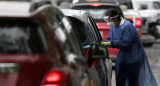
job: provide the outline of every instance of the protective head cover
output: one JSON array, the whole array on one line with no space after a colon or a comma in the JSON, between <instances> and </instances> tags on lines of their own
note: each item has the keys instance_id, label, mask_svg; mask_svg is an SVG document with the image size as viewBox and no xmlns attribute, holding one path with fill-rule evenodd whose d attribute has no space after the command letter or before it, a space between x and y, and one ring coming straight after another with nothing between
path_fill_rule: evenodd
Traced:
<instances>
[{"instance_id":1,"label":"protective head cover","mask_svg":"<svg viewBox=\"0 0 160 86\"><path fill-rule=\"evenodd\" d=\"M107 23L107 26L111 27L111 28L115 26L115 23L111 20L114 18L119 16L117 15L113 17L107 16L105 16L104 19Z\"/></svg>"}]
</instances>

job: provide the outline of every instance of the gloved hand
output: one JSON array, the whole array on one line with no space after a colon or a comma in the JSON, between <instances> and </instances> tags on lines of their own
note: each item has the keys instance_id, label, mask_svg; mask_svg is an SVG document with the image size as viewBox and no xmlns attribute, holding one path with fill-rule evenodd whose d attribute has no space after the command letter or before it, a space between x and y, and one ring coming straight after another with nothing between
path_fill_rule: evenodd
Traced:
<instances>
[{"instance_id":1,"label":"gloved hand","mask_svg":"<svg viewBox=\"0 0 160 86\"><path fill-rule=\"evenodd\" d=\"M111 44L110 40L109 42L101 42L102 45L106 46L110 46Z\"/></svg>"}]
</instances>

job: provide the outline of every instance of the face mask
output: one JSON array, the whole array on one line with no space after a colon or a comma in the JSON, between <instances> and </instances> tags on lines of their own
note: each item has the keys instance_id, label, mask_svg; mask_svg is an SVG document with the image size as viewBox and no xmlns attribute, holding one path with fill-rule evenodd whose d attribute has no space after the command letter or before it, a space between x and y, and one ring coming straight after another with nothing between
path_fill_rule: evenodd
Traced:
<instances>
[{"instance_id":1,"label":"face mask","mask_svg":"<svg viewBox=\"0 0 160 86\"><path fill-rule=\"evenodd\" d=\"M112 28L116 25L115 24L114 22L107 22L107 26L110 26L108 27Z\"/></svg>"}]
</instances>

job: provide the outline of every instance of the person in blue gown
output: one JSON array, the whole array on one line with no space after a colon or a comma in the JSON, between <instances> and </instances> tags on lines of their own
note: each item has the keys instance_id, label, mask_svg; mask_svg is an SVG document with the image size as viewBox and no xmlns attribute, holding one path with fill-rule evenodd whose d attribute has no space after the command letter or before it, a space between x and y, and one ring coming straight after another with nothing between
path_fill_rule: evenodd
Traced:
<instances>
[{"instance_id":1,"label":"person in blue gown","mask_svg":"<svg viewBox=\"0 0 160 86\"><path fill-rule=\"evenodd\" d=\"M109 38L101 43L102 44L106 46L109 46L113 48L117 48L120 49L120 50L117 56L115 63L116 83L116 86L157 86L157 85L156 81L152 72L146 55L142 44L137 31L136 29L131 22L120 17L118 10L113 9L109 9L107 12L105 18L104 16L104 20L108 23L106 24L110 27L110 31Z\"/></svg>"}]
</instances>

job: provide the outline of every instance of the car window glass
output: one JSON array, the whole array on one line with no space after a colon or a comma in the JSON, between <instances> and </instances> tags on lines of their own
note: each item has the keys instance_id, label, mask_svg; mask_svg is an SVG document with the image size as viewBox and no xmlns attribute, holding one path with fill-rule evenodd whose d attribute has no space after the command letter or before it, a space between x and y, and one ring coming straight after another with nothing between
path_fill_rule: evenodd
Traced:
<instances>
[{"instance_id":1,"label":"car window glass","mask_svg":"<svg viewBox=\"0 0 160 86\"><path fill-rule=\"evenodd\" d=\"M105 9L86 9L86 12L87 10L89 14L95 19L104 19L102 18L106 15L104 14L108 11Z\"/></svg>"},{"instance_id":2,"label":"car window glass","mask_svg":"<svg viewBox=\"0 0 160 86\"><path fill-rule=\"evenodd\" d=\"M69 17L63 17L62 21L64 26L65 26L66 31L67 29L68 35L68 39L69 39L74 51L74 53L76 53L78 55L82 55L81 49L82 51L81 46L77 38L77 36L74 30L75 28L74 29L71 23L68 18Z\"/></svg>"},{"instance_id":3,"label":"car window glass","mask_svg":"<svg viewBox=\"0 0 160 86\"><path fill-rule=\"evenodd\" d=\"M68 20L64 17L62 20L64 26L68 32L69 34L72 28L71 25Z\"/></svg>"},{"instance_id":4,"label":"car window glass","mask_svg":"<svg viewBox=\"0 0 160 86\"><path fill-rule=\"evenodd\" d=\"M5 19L7 20L0 20L0 52L1 54L12 53L12 54L17 53L27 54L34 53L46 53L48 49L46 40L44 30L43 30L44 28L39 24L30 21L26 21L10 20L12 21Z\"/></svg>"},{"instance_id":5,"label":"car window glass","mask_svg":"<svg viewBox=\"0 0 160 86\"><path fill-rule=\"evenodd\" d=\"M72 8L74 9L78 9L87 11L89 14L89 15L93 17L93 19L103 19L103 18L105 15L107 11L107 9L114 8L120 11L120 13L123 17L122 12L119 6L106 6L98 7L94 8L96 7L86 6L76 6Z\"/></svg>"},{"instance_id":6,"label":"car window glass","mask_svg":"<svg viewBox=\"0 0 160 86\"><path fill-rule=\"evenodd\" d=\"M56 30L56 34L59 40L64 44L67 38L66 35L63 31L61 27L58 27Z\"/></svg>"},{"instance_id":7,"label":"car window glass","mask_svg":"<svg viewBox=\"0 0 160 86\"><path fill-rule=\"evenodd\" d=\"M74 52L73 48L68 38L68 35L66 33L66 31L65 31L63 26L62 25L58 25L60 26L55 30L57 31L55 31L58 38L60 42L60 44L61 42L64 50L65 51L69 52L67 51L71 52ZM67 53L66 52L66 54L67 54Z\"/></svg>"},{"instance_id":8,"label":"car window glass","mask_svg":"<svg viewBox=\"0 0 160 86\"><path fill-rule=\"evenodd\" d=\"M78 55L82 55L81 51L80 46L77 41L77 39L76 39L74 34L73 33L73 28L67 18L63 17L60 22L58 28L56 28L55 32L60 42L61 43L64 50L66 54L70 53L74 53Z\"/></svg>"},{"instance_id":9,"label":"car window glass","mask_svg":"<svg viewBox=\"0 0 160 86\"><path fill-rule=\"evenodd\" d=\"M126 5L128 8L129 9L133 9L132 1L130 0L115 0L113 1L118 2L122 5Z\"/></svg>"},{"instance_id":10,"label":"car window glass","mask_svg":"<svg viewBox=\"0 0 160 86\"><path fill-rule=\"evenodd\" d=\"M96 40L98 43L98 38L97 34L95 30L95 28L93 24L90 19L91 18L88 18L88 22L91 28L91 33L94 33L92 34L96 43Z\"/></svg>"},{"instance_id":11,"label":"car window glass","mask_svg":"<svg viewBox=\"0 0 160 86\"><path fill-rule=\"evenodd\" d=\"M158 2L154 1L136 1L136 5L139 10L153 9L159 9L160 11L160 2L156 1Z\"/></svg>"},{"instance_id":12,"label":"car window glass","mask_svg":"<svg viewBox=\"0 0 160 86\"><path fill-rule=\"evenodd\" d=\"M89 39L91 43L95 43L96 41L95 35L92 28L90 26L85 28L87 28L87 30L86 31L88 35Z\"/></svg>"},{"instance_id":13,"label":"car window glass","mask_svg":"<svg viewBox=\"0 0 160 86\"><path fill-rule=\"evenodd\" d=\"M76 0L73 2L77 3L75 2L94 2L103 1L101 2L106 1L114 1L112 0Z\"/></svg>"},{"instance_id":14,"label":"car window glass","mask_svg":"<svg viewBox=\"0 0 160 86\"><path fill-rule=\"evenodd\" d=\"M86 36L85 29L86 27L84 23L77 19L70 17L70 19L73 24L76 28L76 31L80 39L79 39L81 43L87 42L86 41Z\"/></svg>"},{"instance_id":15,"label":"car window glass","mask_svg":"<svg viewBox=\"0 0 160 86\"><path fill-rule=\"evenodd\" d=\"M98 38L98 41L102 41L102 38L99 31L97 26L95 22L91 16L89 16L90 21L94 27L95 32Z\"/></svg>"}]
</instances>

